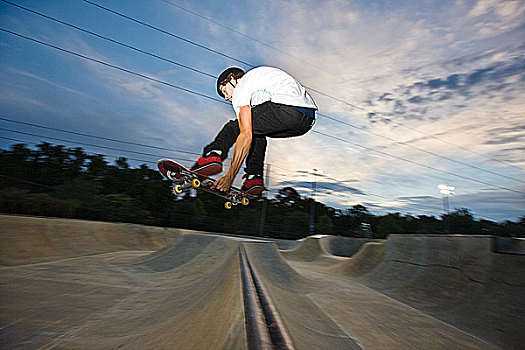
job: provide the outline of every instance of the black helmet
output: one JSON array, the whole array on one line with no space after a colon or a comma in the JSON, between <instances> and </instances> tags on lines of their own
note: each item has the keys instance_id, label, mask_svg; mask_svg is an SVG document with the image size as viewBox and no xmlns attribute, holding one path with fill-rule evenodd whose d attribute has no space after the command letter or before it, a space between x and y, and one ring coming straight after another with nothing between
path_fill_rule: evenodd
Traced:
<instances>
[{"instance_id":1,"label":"black helmet","mask_svg":"<svg viewBox=\"0 0 525 350\"><path fill-rule=\"evenodd\" d=\"M220 87L225 82L223 81L227 80L230 75L231 74L235 76L240 74L244 74L244 72L242 69L235 67L230 67L222 72L219 76L217 80L217 91L220 96L224 98L225 97L221 91Z\"/></svg>"}]
</instances>

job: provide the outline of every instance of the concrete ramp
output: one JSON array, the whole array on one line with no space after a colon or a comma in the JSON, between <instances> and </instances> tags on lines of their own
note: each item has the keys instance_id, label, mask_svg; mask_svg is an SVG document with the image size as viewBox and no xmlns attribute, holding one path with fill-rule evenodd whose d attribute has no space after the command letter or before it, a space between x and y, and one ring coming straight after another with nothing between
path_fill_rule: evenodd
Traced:
<instances>
[{"instance_id":1,"label":"concrete ramp","mask_svg":"<svg viewBox=\"0 0 525 350\"><path fill-rule=\"evenodd\" d=\"M0 347L4 349L188 349L243 349L247 347L240 273L238 243L230 239L178 233L164 249L151 253L158 239L153 233L149 239L138 239L135 227L128 225L65 221L61 223L44 219L30 219L36 225L25 232L19 225L16 232L21 240L29 237L30 248L36 240L38 229L44 237L62 235L67 244L74 246L76 237L83 237L78 243L93 242L93 251L51 249L51 243L35 248L37 255L33 260L24 254L20 260L14 253L8 261L11 266L13 262L45 260L40 262L0 268L1 286ZM86 226L93 230L104 227L106 238L100 231L88 238ZM96 240L111 241L114 245L102 244ZM57 228L66 228L67 232L52 231ZM126 242L126 227L131 228ZM79 225L79 232L71 224ZM58 260L48 261L58 255ZM15 222L21 218L9 218ZM117 250L127 248L135 250Z\"/></svg>"},{"instance_id":2,"label":"concrete ramp","mask_svg":"<svg viewBox=\"0 0 525 350\"><path fill-rule=\"evenodd\" d=\"M327 287L317 281L307 278L299 274L289 266L279 253L275 245L267 243L245 243L245 247L251 262L256 268L258 278L261 280L281 318L295 349L363 349L358 343L306 296L308 294L320 291Z\"/></svg>"},{"instance_id":3,"label":"concrete ramp","mask_svg":"<svg viewBox=\"0 0 525 350\"><path fill-rule=\"evenodd\" d=\"M344 258L338 257L331 254L327 252L321 241L322 237L311 236L304 239L299 246L294 249L290 250L284 250L280 251L280 252L284 258L290 261L307 262L313 262L315 261L317 265L329 266L341 260L344 260Z\"/></svg>"},{"instance_id":4,"label":"concrete ramp","mask_svg":"<svg viewBox=\"0 0 525 350\"><path fill-rule=\"evenodd\" d=\"M378 243L382 242L383 240L376 239L358 238L349 237L333 236L325 236L320 238L320 243L324 250L328 253L332 255L344 257L353 257L361 248L365 244L373 242Z\"/></svg>"},{"instance_id":5,"label":"concrete ramp","mask_svg":"<svg viewBox=\"0 0 525 350\"><path fill-rule=\"evenodd\" d=\"M190 260L185 265L169 251L160 259L149 261L148 267L154 266L152 275L135 274L136 278L140 277L143 287L127 297L124 302L111 307L109 311L97 316L89 325L66 340L59 339L56 344L63 348L78 349L115 348L184 349L245 349L246 345L241 287L239 274L238 248L236 243L225 241L221 243L222 255L212 254L204 249L200 252L196 252L194 259L199 262L199 266L194 266ZM174 264L168 270L170 256L173 256ZM155 267L156 262L160 263L160 270ZM129 268L128 275L134 270ZM216 244L221 239L214 239ZM212 243L206 248L212 248Z\"/></svg>"},{"instance_id":6,"label":"concrete ramp","mask_svg":"<svg viewBox=\"0 0 525 350\"><path fill-rule=\"evenodd\" d=\"M137 269L141 268L146 271L150 270L153 272L162 272L176 269L186 264L199 268L201 260L208 263L222 252L225 254L233 248L227 243L232 243L227 240L216 237L196 234L186 234L173 241L164 248L140 258L132 262Z\"/></svg>"},{"instance_id":7,"label":"concrete ramp","mask_svg":"<svg viewBox=\"0 0 525 350\"><path fill-rule=\"evenodd\" d=\"M382 260L385 254L387 246L387 241L377 243L375 242L364 243L357 253L350 258L340 261L322 270L322 272L332 275L352 277L361 276L371 272Z\"/></svg>"},{"instance_id":8,"label":"concrete ramp","mask_svg":"<svg viewBox=\"0 0 525 350\"><path fill-rule=\"evenodd\" d=\"M382 261L386 248L386 241L382 240L375 240L329 236L312 236L300 241L302 243L293 250L281 250L280 252L284 258L295 266L301 266L303 263L309 270L324 274L343 276L361 276L371 271Z\"/></svg>"},{"instance_id":9,"label":"concrete ramp","mask_svg":"<svg viewBox=\"0 0 525 350\"><path fill-rule=\"evenodd\" d=\"M344 273L344 278L322 273L332 267L319 265L319 258L312 259L308 262L283 259L286 254L281 255L269 244L253 244L249 243L244 245L251 261L256 267L258 277L264 285L275 307L279 311L285 327L294 345L299 349L352 349L356 348L377 349L496 349L497 347L423 313L396 301L361 284L349 281ZM385 251L386 243L364 246L373 248L362 251ZM320 251L313 243L306 251ZM350 263L353 258L345 258L341 263ZM357 261L366 261L366 259L357 257ZM377 266L377 256L372 265ZM309 242L305 239L303 246Z\"/></svg>"},{"instance_id":10,"label":"concrete ramp","mask_svg":"<svg viewBox=\"0 0 525 350\"><path fill-rule=\"evenodd\" d=\"M441 321L480 339L481 343L472 348L495 345L505 349L519 349L525 341L524 315L525 309L525 256L516 253L516 248L511 255L493 252L494 245L493 237L485 236L413 235L391 235L386 243L366 243L357 254L347 260L328 266L311 261L290 261L291 265L300 273L320 279L329 279L354 290L348 297L356 299L336 310L326 301L344 297L334 291L327 293L333 297L321 294L313 297L326 310L339 313L350 305L359 310L362 306L354 305L359 294L357 287L350 282L356 282L372 291L377 292L411 307L433 318ZM348 318L357 316L353 310L347 309L347 317L341 323L348 323ZM401 324L405 321L397 320Z\"/></svg>"},{"instance_id":11,"label":"concrete ramp","mask_svg":"<svg viewBox=\"0 0 525 350\"><path fill-rule=\"evenodd\" d=\"M41 218L4 215L0 215L1 230L0 241L0 266L11 266L76 257L84 255L97 254L115 251L128 250L158 250L181 235L184 231L176 229L160 228L129 224L117 224L80 220Z\"/></svg>"},{"instance_id":12,"label":"concrete ramp","mask_svg":"<svg viewBox=\"0 0 525 350\"><path fill-rule=\"evenodd\" d=\"M386 243L368 243L350 258L332 256L320 237L304 240L298 249L280 253L275 243L177 230L142 226L0 215L0 281L0 348L6 349L313 349L519 349L523 343L524 287L524 255L494 253L491 237L461 236L391 236Z\"/></svg>"},{"instance_id":13,"label":"concrete ramp","mask_svg":"<svg viewBox=\"0 0 525 350\"><path fill-rule=\"evenodd\" d=\"M525 312L525 257L518 255L492 253L493 238L486 236L426 236L394 235L389 237L387 251L383 260L369 275L356 279L361 283L447 322L500 345L518 349L525 342L524 316Z\"/></svg>"}]
</instances>

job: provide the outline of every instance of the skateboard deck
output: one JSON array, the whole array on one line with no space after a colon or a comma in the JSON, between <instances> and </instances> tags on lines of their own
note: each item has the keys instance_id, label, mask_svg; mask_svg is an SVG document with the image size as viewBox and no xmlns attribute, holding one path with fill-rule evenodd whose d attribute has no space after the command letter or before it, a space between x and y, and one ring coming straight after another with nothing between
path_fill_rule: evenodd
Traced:
<instances>
[{"instance_id":1,"label":"skateboard deck","mask_svg":"<svg viewBox=\"0 0 525 350\"><path fill-rule=\"evenodd\" d=\"M179 195L188 189L193 188L205 191L226 199L226 201L224 205L226 209L230 209L234 206L240 204L247 206L251 202L249 201L255 197L233 186L232 185L228 191L223 192L212 188L215 181L213 178L197 173L170 159L161 159L157 161L157 166L161 174L167 179L172 182L172 191L175 195Z\"/></svg>"}]
</instances>

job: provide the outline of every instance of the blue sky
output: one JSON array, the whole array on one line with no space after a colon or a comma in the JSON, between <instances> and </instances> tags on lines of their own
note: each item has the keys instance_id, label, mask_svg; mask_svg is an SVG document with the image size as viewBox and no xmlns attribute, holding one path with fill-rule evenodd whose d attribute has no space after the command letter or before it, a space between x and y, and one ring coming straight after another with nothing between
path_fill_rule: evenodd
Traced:
<instances>
[{"instance_id":1,"label":"blue sky","mask_svg":"<svg viewBox=\"0 0 525 350\"><path fill-rule=\"evenodd\" d=\"M126 155L134 166L144 163L153 168L158 158L170 157L189 166L225 122L235 117L231 106L217 100L214 77L230 65L246 69L266 64L284 69L307 87L321 110L314 130L301 138L270 141L267 155L270 195L286 186L292 186L305 196L311 196L313 176L306 171L313 168L324 170L317 178L316 199L342 210L360 203L376 214L391 212L440 216L443 212L442 198L436 186L443 183L457 187L450 201L450 208L469 208L476 217L500 221L517 219L525 214L525 1L242 1L180 1L172 0L92 1L101 6L162 30L156 30L84 1L15 1L18 5L160 57L156 58L64 25L0 1L0 28L136 73L132 74L0 31L0 145L6 149L16 139L33 145L41 141L84 147L88 152L117 156ZM164 148L164 150L99 139L17 123L13 121ZM185 92L178 86L212 98Z\"/></svg>"}]
</instances>

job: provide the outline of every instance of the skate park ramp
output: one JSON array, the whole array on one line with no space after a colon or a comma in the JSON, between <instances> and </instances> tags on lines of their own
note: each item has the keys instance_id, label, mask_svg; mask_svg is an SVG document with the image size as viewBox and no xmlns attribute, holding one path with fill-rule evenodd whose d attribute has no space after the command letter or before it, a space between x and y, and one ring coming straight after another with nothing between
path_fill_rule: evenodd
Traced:
<instances>
[{"instance_id":1,"label":"skate park ramp","mask_svg":"<svg viewBox=\"0 0 525 350\"><path fill-rule=\"evenodd\" d=\"M339 237L323 235L314 235L301 240L297 246L289 250L281 250L280 252L288 261L305 262L309 262L314 263L314 266L322 266L326 267L331 266L336 270L342 266L355 265L357 260L359 265L363 266L365 262L363 258L366 256L370 261L372 251L376 245L384 246L379 240L375 240L356 238ZM374 267L379 261L382 255L379 248L379 253L375 254L376 259L365 264ZM359 257L355 258L356 252L360 252ZM361 247L367 246L367 247L363 253ZM351 260L347 258L354 256Z\"/></svg>"},{"instance_id":2,"label":"skate park ramp","mask_svg":"<svg viewBox=\"0 0 525 350\"><path fill-rule=\"evenodd\" d=\"M333 236L321 236L320 239L320 243L323 247L326 252L332 255L344 257L352 257L360 250L362 246L368 243L379 243L384 241L378 239L358 238L349 237Z\"/></svg>"},{"instance_id":3,"label":"skate park ramp","mask_svg":"<svg viewBox=\"0 0 525 350\"><path fill-rule=\"evenodd\" d=\"M333 276L332 280L355 282L420 311L432 317L503 348L520 349L525 340L524 316L525 312L525 258L521 240L496 239L488 236L433 235L391 235L385 243L366 243L354 256L343 261L328 265L315 259L299 259L294 255L289 262L297 271L305 276L320 277ZM326 300L318 299L318 304L325 304Z\"/></svg>"},{"instance_id":4,"label":"skate park ramp","mask_svg":"<svg viewBox=\"0 0 525 350\"><path fill-rule=\"evenodd\" d=\"M517 348L525 342L524 318L525 314L525 256L496 253L491 250L493 238L486 236L417 236L396 235L389 238L387 251L384 259L378 267L369 274L358 279L363 284L425 312L443 321L500 344L507 344ZM516 322L522 326L516 328Z\"/></svg>"},{"instance_id":5,"label":"skate park ramp","mask_svg":"<svg viewBox=\"0 0 525 350\"><path fill-rule=\"evenodd\" d=\"M0 215L1 276L0 299L0 348L5 349L232 349L272 348L255 343L249 325L255 315L246 309L245 267L241 255L245 254L253 277L259 287L257 293L265 296L291 346L274 348L313 349L519 349L523 341L523 255L496 253L490 237L463 237L441 236L391 236L387 241L362 243L356 254L350 246L330 248L327 244L337 244L337 238L324 237L289 244L221 236L191 231L124 224ZM516 251L516 245L508 242L501 248ZM338 249L350 257L332 255ZM296 247L288 251L280 251L278 247Z\"/></svg>"},{"instance_id":6,"label":"skate park ramp","mask_svg":"<svg viewBox=\"0 0 525 350\"><path fill-rule=\"evenodd\" d=\"M315 262L319 265L330 265L338 261L338 257L329 253L321 243L321 238L325 236L312 236L301 240L299 245L293 249L289 250L282 250L281 253L284 258L291 261L310 262Z\"/></svg>"},{"instance_id":7,"label":"skate park ramp","mask_svg":"<svg viewBox=\"0 0 525 350\"><path fill-rule=\"evenodd\" d=\"M24 348L29 349L135 349L139 348L160 349L243 349L246 345L243 308L239 274L238 243L234 240L195 234L179 230L151 228L134 225L112 224L66 220L2 217L2 247L7 250L11 240L17 241L10 249L10 257L3 262L1 295L2 305L0 347L4 349ZM35 252L32 258L22 246L21 241L26 241ZM11 229L19 228L6 234L5 227ZM16 250L20 250L21 259L16 256ZM76 241L82 248L74 247ZM210 316L214 321L210 327Z\"/></svg>"},{"instance_id":8,"label":"skate park ramp","mask_svg":"<svg viewBox=\"0 0 525 350\"><path fill-rule=\"evenodd\" d=\"M117 225L109 223L84 221L80 220L46 219L31 217L24 217L0 215L2 234L0 238L0 266L13 266L54 260L93 254L97 254L119 250L156 250L167 245L167 243L181 236L182 231L174 229L168 229L126 224Z\"/></svg>"}]
</instances>

